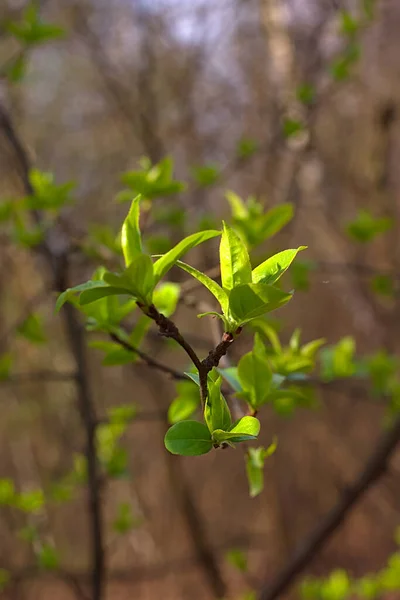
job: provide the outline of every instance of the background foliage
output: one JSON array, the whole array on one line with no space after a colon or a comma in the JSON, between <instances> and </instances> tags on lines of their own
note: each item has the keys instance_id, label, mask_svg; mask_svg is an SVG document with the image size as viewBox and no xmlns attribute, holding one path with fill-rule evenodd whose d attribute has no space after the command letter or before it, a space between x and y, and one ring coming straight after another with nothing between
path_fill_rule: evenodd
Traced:
<instances>
[{"instance_id":1,"label":"background foliage","mask_svg":"<svg viewBox=\"0 0 400 600\"><path fill-rule=\"evenodd\" d=\"M33 3L7 0L0 5L0 314L0 400L2 404L0 478L0 585L4 597L43 598L267 598L282 597L329 600L398 597L399 452L400 383L398 379L398 104L400 7L392 0L335 2L258 0L209 2L52 0ZM200 458L179 458L167 452L162 441L168 426L190 416L200 405L196 385L181 374L191 366L172 340L160 338L156 326L129 301L87 305L82 318L70 302L55 316L56 293L91 278L99 264L114 272L124 262L119 231L135 194L142 198L142 236L147 252L160 255L193 232L220 228L223 217L247 245L254 267L278 251L307 245L282 279L283 290L297 290L289 304L266 319L258 319L241 334L220 364L224 383L260 410L261 434L245 457L241 449L214 450ZM174 268L154 300L159 311L172 319L202 358L222 336L218 320L195 315L217 307L209 293L196 285L183 270ZM310 535L338 505L347 520L335 520L320 547L312 543L298 582L289 571L297 547L308 547ZM218 280L218 238L194 248L183 260ZM355 501L345 507L369 457L377 460ZM278 595L280 580L292 584ZM114 331L122 321L128 333ZM119 339L102 336L104 329Z\"/></svg>"}]
</instances>

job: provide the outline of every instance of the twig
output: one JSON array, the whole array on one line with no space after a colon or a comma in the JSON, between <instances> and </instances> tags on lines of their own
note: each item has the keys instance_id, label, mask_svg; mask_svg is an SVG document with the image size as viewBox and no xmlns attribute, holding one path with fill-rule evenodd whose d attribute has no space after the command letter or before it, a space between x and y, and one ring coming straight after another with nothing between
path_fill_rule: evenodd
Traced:
<instances>
[{"instance_id":1,"label":"twig","mask_svg":"<svg viewBox=\"0 0 400 600\"><path fill-rule=\"evenodd\" d=\"M337 503L302 544L289 562L270 585L266 585L259 594L259 600L274 600L281 597L293 583L295 579L316 555L321 548L342 523L357 503L375 482L386 472L389 460L400 441L400 416L390 430L384 433L362 471L352 485L348 486Z\"/></svg>"},{"instance_id":2,"label":"twig","mask_svg":"<svg viewBox=\"0 0 400 600\"><path fill-rule=\"evenodd\" d=\"M226 353L229 347L234 340L234 336L230 333L223 333L222 340L215 349L211 350L205 359L200 360L197 354L192 347L181 334L175 323L160 313L154 305L148 307L138 302L139 308L158 325L160 334L166 337L173 339L183 348L190 358L197 369L199 374L200 390L200 395L203 407L205 405L208 394L208 374L213 368L218 366L220 360Z\"/></svg>"},{"instance_id":3,"label":"twig","mask_svg":"<svg viewBox=\"0 0 400 600\"><path fill-rule=\"evenodd\" d=\"M169 375L176 380L188 380L187 376L183 373L158 361L134 346L125 340L120 337L115 333L110 334L111 339L129 351L135 353L150 367L152 367Z\"/></svg>"}]
</instances>

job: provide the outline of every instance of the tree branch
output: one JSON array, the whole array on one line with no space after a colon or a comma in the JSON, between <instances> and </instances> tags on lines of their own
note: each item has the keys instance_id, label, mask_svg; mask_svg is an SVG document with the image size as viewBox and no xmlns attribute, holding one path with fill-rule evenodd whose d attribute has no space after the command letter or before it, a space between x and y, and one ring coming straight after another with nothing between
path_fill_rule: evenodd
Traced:
<instances>
[{"instance_id":1,"label":"tree branch","mask_svg":"<svg viewBox=\"0 0 400 600\"><path fill-rule=\"evenodd\" d=\"M400 417L398 417L391 429L383 434L374 451L367 462L364 468L354 482L346 489L337 503L302 544L292 558L270 585L266 585L259 594L259 600L274 600L281 597L293 583L296 578L317 554L322 547L335 532L355 506L369 489L386 471L391 457L400 441Z\"/></svg>"}]
</instances>

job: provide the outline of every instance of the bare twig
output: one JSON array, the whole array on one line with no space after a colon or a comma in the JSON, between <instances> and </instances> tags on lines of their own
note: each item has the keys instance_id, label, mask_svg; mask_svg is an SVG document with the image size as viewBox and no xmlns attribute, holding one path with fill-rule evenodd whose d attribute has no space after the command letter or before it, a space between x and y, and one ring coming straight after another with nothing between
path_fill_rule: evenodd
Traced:
<instances>
[{"instance_id":1,"label":"bare twig","mask_svg":"<svg viewBox=\"0 0 400 600\"><path fill-rule=\"evenodd\" d=\"M320 549L336 531L357 503L377 480L387 471L389 461L400 441L400 416L390 430L384 433L362 471L352 484L346 489L337 503L299 547L293 557L270 585L266 585L259 594L259 600L274 600L281 597L293 583L295 579L317 554Z\"/></svg>"}]
</instances>

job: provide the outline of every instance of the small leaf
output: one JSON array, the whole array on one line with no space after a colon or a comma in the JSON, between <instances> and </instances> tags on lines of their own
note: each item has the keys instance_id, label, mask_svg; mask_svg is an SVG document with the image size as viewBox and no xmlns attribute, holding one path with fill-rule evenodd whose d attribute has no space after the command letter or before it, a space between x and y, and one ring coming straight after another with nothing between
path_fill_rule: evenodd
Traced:
<instances>
[{"instance_id":1,"label":"small leaf","mask_svg":"<svg viewBox=\"0 0 400 600\"><path fill-rule=\"evenodd\" d=\"M65 303L70 300L73 296L75 292L79 292L99 287L106 287L107 284L104 282L96 280L90 280L84 283L83 283L71 288L69 288L60 294L56 302L55 309L57 313Z\"/></svg>"},{"instance_id":2,"label":"small leaf","mask_svg":"<svg viewBox=\"0 0 400 600\"><path fill-rule=\"evenodd\" d=\"M253 270L252 275L252 280L254 284L260 282L272 284L278 280L289 267L299 252L307 248L306 246L301 246L296 249L289 249L276 254L265 261Z\"/></svg>"},{"instance_id":3,"label":"small leaf","mask_svg":"<svg viewBox=\"0 0 400 600\"><path fill-rule=\"evenodd\" d=\"M280 289L264 283L254 283L237 286L231 292L229 298L229 308L232 316L238 324L244 324L250 320L272 311L284 305L292 298L292 294L284 292Z\"/></svg>"},{"instance_id":4,"label":"small leaf","mask_svg":"<svg viewBox=\"0 0 400 600\"><path fill-rule=\"evenodd\" d=\"M198 389L196 386L189 382L184 381L177 384L177 387L179 394L171 403L168 410L168 420L171 425L180 421L187 420L196 411L200 404L200 397Z\"/></svg>"},{"instance_id":5,"label":"small leaf","mask_svg":"<svg viewBox=\"0 0 400 600\"><path fill-rule=\"evenodd\" d=\"M38 563L40 567L46 570L54 570L58 568L59 564L59 558L55 548L51 545L46 543L42 545L38 552L37 557Z\"/></svg>"},{"instance_id":6,"label":"small leaf","mask_svg":"<svg viewBox=\"0 0 400 600\"><path fill-rule=\"evenodd\" d=\"M296 92L297 98L302 104L309 105L313 103L315 98L315 89L312 85L307 83L303 83L298 87Z\"/></svg>"},{"instance_id":7,"label":"small leaf","mask_svg":"<svg viewBox=\"0 0 400 600\"><path fill-rule=\"evenodd\" d=\"M346 230L348 235L355 241L362 243L367 243L372 241L376 237L381 234L384 233L393 227L393 219L386 217L375 218L371 213L365 210L360 210L356 218L346 226Z\"/></svg>"},{"instance_id":8,"label":"small leaf","mask_svg":"<svg viewBox=\"0 0 400 600\"><path fill-rule=\"evenodd\" d=\"M377 294L389 298L393 298L395 294L395 288L393 280L390 276L381 274L383 275L377 275L372 278L371 283L371 289Z\"/></svg>"},{"instance_id":9,"label":"small leaf","mask_svg":"<svg viewBox=\"0 0 400 600\"><path fill-rule=\"evenodd\" d=\"M220 235L220 232L215 230L209 230L195 233L185 238L167 253L157 260L154 264L154 269L155 283L157 283L172 267L181 257L184 254L194 247L205 241Z\"/></svg>"},{"instance_id":10,"label":"small leaf","mask_svg":"<svg viewBox=\"0 0 400 600\"><path fill-rule=\"evenodd\" d=\"M205 421L211 434L215 430L221 429L225 431L229 429L232 423L230 411L225 399L221 393L221 387L222 379L220 375L217 380L208 382L208 396L205 403L204 414Z\"/></svg>"},{"instance_id":11,"label":"small leaf","mask_svg":"<svg viewBox=\"0 0 400 600\"><path fill-rule=\"evenodd\" d=\"M218 167L213 165L205 165L203 166L193 167L192 171L195 180L200 186L204 187L208 187L215 184L218 180L220 172Z\"/></svg>"},{"instance_id":12,"label":"small leaf","mask_svg":"<svg viewBox=\"0 0 400 600\"><path fill-rule=\"evenodd\" d=\"M248 158L256 152L258 148L258 143L255 139L244 137L239 140L237 147L237 153L238 157L243 159Z\"/></svg>"},{"instance_id":13,"label":"small leaf","mask_svg":"<svg viewBox=\"0 0 400 600\"><path fill-rule=\"evenodd\" d=\"M265 350L259 347L263 344L256 333L257 346L256 343L252 351L242 356L238 364L238 374L242 388L247 393L251 406L255 409L263 404L269 393L272 380L272 373L269 366Z\"/></svg>"},{"instance_id":14,"label":"small leaf","mask_svg":"<svg viewBox=\"0 0 400 600\"><path fill-rule=\"evenodd\" d=\"M187 264L177 260L177 265L182 269L191 275L204 285L208 290L212 293L219 303L224 314L228 312L228 296L221 286L205 274L201 272Z\"/></svg>"},{"instance_id":15,"label":"small leaf","mask_svg":"<svg viewBox=\"0 0 400 600\"><path fill-rule=\"evenodd\" d=\"M120 534L126 533L134 528L139 524L140 524L140 520L134 517L132 512L132 508L130 504L126 502L124 502L118 505L117 514L112 524L114 531Z\"/></svg>"},{"instance_id":16,"label":"small leaf","mask_svg":"<svg viewBox=\"0 0 400 600\"><path fill-rule=\"evenodd\" d=\"M254 439L258 436L260 429L260 422L255 417L249 416L244 416L233 424L229 431L224 431L220 429L213 431L212 437L215 441L220 443L225 441L229 441L233 443L237 443Z\"/></svg>"},{"instance_id":17,"label":"small leaf","mask_svg":"<svg viewBox=\"0 0 400 600\"><path fill-rule=\"evenodd\" d=\"M10 479L0 479L0 505L12 505L14 500L16 496L14 482Z\"/></svg>"},{"instance_id":18,"label":"small leaf","mask_svg":"<svg viewBox=\"0 0 400 600\"><path fill-rule=\"evenodd\" d=\"M230 227L223 223L223 231L220 246L220 263L222 287L226 290L230 290L236 286L251 282L251 265L247 249L244 243Z\"/></svg>"},{"instance_id":19,"label":"small leaf","mask_svg":"<svg viewBox=\"0 0 400 600\"><path fill-rule=\"evenodd\" d=\"M136 256L142 252L141 236L139 226L140 204L141 197L137 196L132 202L131 207L122 227L121 238L121 244L125 260L126 267L128 267Z\"/></svg>"},{"instance_id":20,"label":"small leaf","mask_svg":"<svg viewBox=\"0 0 400 600\"><path fill-rule=\"evenodd\" d=\"M22 324L17 327L17 332L26 339L33 343L37 343L40 344L46 342L47 340L43 327L42 320L38 314L32 313L26 318Z\"/></svg>"},{"instance_id":21,"label":"small leaf","mask_svg":"<svg viewBox=\"0 0 400 600\"><path fill-rule=\"evenodd\" d=\"M267 448L262 447L254 448L249 448L246 458L246 470L249 484L250 496L253 498L260 494L264 487L264 474L263 472L265 460L275 452L277 447L277 442L275 439L272 444Z\"/></svg>"},{"instance_id":22,"label":"small leaf","mask_svg":"<svg viewBox=\"0 0 400 600\"><path fill-rule=\"evenodd\" d=\"M170 453L186 456L194 456L208 453L212 448L213 444L209 430L204 424L196 421L180 421L171 427L167 432L164 439L165 446Z\"/></svg>"},{"instance_id":23,"label":"small leaf","mask_svg":"<svg viewBox=\"0 0 400 600\"><path fill-rule=\"evenodd\" d=\"M225 196L229 203L231 207L232 217L237 220L245 220L248 218L249 214L248 208L241 198L235 193L231 191L226 191Z\"/></svg>"},{"instance_id":24,"label":"small leaf","mask_svg":"<svg viewBox=\"0 0 400 600\"><path fill-rule=\"evenodd\" d=\"M27 513L35 513L41 510L44 504L44 497L43 490L39 489L21 493L17 498L17 505L20 510Z\"/></svg>"},{"instance_id":25,"label":"small leaf","mask_svg":"<svg viewBox=\"0 0 400 600\"><path fill-rule=\"evenodd\" d=\"M285 118L283 124L283 132L285 137L288 138L294 137L296 135L300 133L304 130L304 125L299 120L291 118Z\"/></svg>"},{"instance_id":26,"label":"small leaf","mask_svg":"<svg viewBox=\"0 0 400 600\"><path fill-rule=\"evenodd\" d=\"M243 389L240 382L238 375L238 367L229 367L227 368L217 368L217 370L233 389L237 392L241 392Z\"/></svg>"},{"instance_id":27,"label":"small leaf","mask_svg":"<svg viewBox=\"0 0 400 600\"><path fill-rule=\"evenodd\" d=\"M126 270L124 274L129 281L133 294L146 305L150 305L152 302L153 291L156 283L158 281L153 270L153 264L150 257L144 254L138 254L133 260L130 265Z\"/></svg>"},{"instance_id":28,"label":"small leaf","mask_svg":"<svg viewBox=\"0 0 400 600\"><path fill-rule=\"evenodd\" d=\"M231 549L225 554L226 559L233 567L241 572L246 572L248 569L248 562L246 557L243 551L238 549Z\"/></svg>"},{"instance_id":29,"label":"small leaf","mask_svg":"<svg viewBox=\"0 0 400 600\"><path fill-rule=\"evenodd\" d=\"M264 240L276 235L284 226L292 220L294 213L294 208L292 203L286 203L277 206L268 211L262 218L261 223L259 226L259 232Z\"/></svg>"},{"instance_id":30,"label":"small leaf","mask_svg":"<svg viewBox=\"0 0 400 600\"><path fill-rule=\"evenodd\" d=\"M180 293L180 287L178 284L171 282L162 282L155 290L153 296L153 302L156 307L164 316L169 317L174 313L179 299Z\"/></svg>"},{"instance_id":31,"label":"small leaf","mask_svg":"<svg viewBox=\"0 0 400 600\"><path fill-rule=\"evenodd\" d=\"M82 306L92 303L102 298L115 295L125 295L128 293L126 289L105 285L99 285L84 291L80 295L79 300L79 304ZM100 284L103 282L96 282Z\"/></svg>"},{"instance_id":32,"label":"small leaf","mask_svg":"<svg viewBox=\"0 0 400 600\"><path fill-rule=\"evenodd\" d=\"M13 358L11 354L12 353L5 353L1 355L0 356L0 381L3 381L9 378L11 371L11 370L13 363Z\"/></svg>"},{"instance_id":33,"label":"small leaf","mask_svg":"<svg viewBox=\"0 0 400 600\"><path fill-rule=\"evenodd\" d=\"M0 568L0 591L4 591L11 580L11 575L9 571L3 568Z\"/></svg>"}]
</instances>

